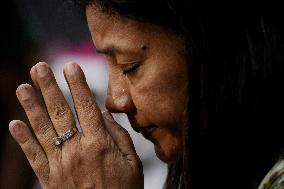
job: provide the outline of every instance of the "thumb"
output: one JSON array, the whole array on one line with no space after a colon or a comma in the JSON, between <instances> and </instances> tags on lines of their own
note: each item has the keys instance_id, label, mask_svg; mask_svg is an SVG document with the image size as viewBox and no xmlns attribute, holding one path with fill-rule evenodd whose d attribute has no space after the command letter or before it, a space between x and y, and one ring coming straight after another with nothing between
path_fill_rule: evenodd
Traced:
<instances>
[{"instance_id":1,"label":"thumb","mask_svg":"<svg viewBox=\"0 0 284 189\"><path fill-rule=\"evenodd\" d=\"M104 111L102 114L104 119L105 125L106 128L108 132L113 139L116 144L121 152L125 155L130 157L131 156L135 157L136 158L138 157L132 140L127 130L118 124L113 118L113 117L109 111Z\"/></svg>"}]
</instances>

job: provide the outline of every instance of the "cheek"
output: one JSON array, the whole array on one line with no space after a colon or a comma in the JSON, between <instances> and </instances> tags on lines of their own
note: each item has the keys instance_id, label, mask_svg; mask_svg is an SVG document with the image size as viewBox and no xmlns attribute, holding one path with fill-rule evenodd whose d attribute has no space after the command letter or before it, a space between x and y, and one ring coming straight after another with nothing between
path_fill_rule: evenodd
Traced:
<instances>
[{"instance_id":1,"label":"cheek","mask_svg":"<svg viewBox=\"0 0 284 189\"><path fill-rule=\"evenodd\" d=\"M179 66L174 67L169 65L165 65L165 61L156 61L154 65L156 65L144 69L148 71L146 71L140 81L133 87L132 92L132 97L137 109L141 112L151 121L158 125L174 125L178 124L182 112L183 112L187 94L187 77L185 69L183 67ZM162 67L162 62L164 63Z\"/></svg>"}]
</instances>

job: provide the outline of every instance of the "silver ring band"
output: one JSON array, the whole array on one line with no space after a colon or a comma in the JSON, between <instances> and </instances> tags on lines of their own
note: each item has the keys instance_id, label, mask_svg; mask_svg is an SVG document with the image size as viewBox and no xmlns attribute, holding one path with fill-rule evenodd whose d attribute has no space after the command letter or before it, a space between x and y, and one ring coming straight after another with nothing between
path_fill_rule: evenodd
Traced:
<instances>
[{"instance_id":1,"label":"silver ring band","mask_svg":"<svg viewBox=\"0 0 284 189\"><path fill-rule=\"evenodd\" d=\"M73 128L72 128L68 130L60 136L53 138L53 142L56 146L60 145L64 142L69 139L77 132L77 128L75 127Z\"/></svg>"}]
</instances>

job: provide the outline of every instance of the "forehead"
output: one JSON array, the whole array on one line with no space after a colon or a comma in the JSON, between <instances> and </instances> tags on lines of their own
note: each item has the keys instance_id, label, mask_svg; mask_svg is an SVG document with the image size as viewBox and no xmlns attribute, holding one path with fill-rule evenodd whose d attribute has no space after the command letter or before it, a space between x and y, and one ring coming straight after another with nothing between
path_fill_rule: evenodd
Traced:
<instances>
[{"instance_id":1,"label":"forehead","mask_svg":"<svg viewBox=\"0 0 284 189\"><path fill-rule=\"evenodd\" d=\"M143 29L145 33L145 29L142 28L146 25L142 23L134 20L128 19L115 13L108 13L102 10L96 6L92 5L93 6L88 6L86 10L86 14L89 27L90 30L93 35L91 35L97 39L95 40L103 40L104 38L108 38L117 37L121 39L128 37L135 36L133 35L138 36L137 34L141 33L140 31Z\"/></svg>"},{"instance_id":2,"label":"forehead","mask_svg":"<svg viewBox=\"0 0 284 189\"><path fill-rule=\"evenodd\" d=\"M156 35L160 32L161 28L153 24L143 22L121 16L116 13L110 13L103 10L97 6L93 5L89 5L86 10L86 14L89 28L96 46L106 45L110 43L119 43L119 44L132 42L132 45L139 44L139 45L143 44L144 45Z\"/></svg>"},{"instance_id":3,"label":"forehead","mask_svg":"<svg viewBox=\"0 0 284 189\"><path fill-rule=\"evenodd\" d=\"M185 49L184 38L171 30L162 26L146 22L139 21L121 16L116 13L109 13L94 5L89 5L86 10L86 15L88 23L89 29L91 33L94 43L97 49L123 49L124 52L141 50L141 48L151 49L151 54L163 53L176 49L180 51Z\"/></svg>"}]
</instances>

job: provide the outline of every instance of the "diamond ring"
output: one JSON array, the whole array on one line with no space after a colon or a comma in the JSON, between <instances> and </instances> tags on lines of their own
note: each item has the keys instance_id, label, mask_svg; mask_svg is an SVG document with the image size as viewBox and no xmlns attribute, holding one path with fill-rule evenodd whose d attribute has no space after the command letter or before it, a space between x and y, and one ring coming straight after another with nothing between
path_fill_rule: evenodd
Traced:
<instances>
[{"instance_id":1,"label":"diamond ring","mask_svg":"<svg viewBox=\"0 0 284 189\"><path fill-rule=\"evenodd\" d=\"M60 136L53 138L53 142L56 146L60 145L64 142L70 138L77 132L77 128L75 127L73 128L68 130Z\"/></svg>"}]
</instances>

